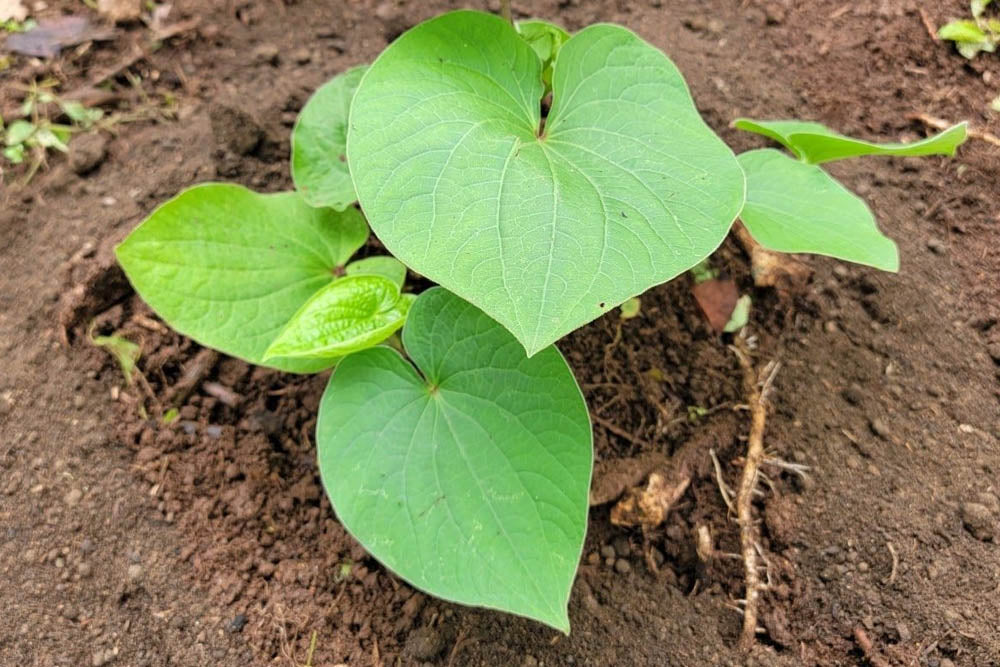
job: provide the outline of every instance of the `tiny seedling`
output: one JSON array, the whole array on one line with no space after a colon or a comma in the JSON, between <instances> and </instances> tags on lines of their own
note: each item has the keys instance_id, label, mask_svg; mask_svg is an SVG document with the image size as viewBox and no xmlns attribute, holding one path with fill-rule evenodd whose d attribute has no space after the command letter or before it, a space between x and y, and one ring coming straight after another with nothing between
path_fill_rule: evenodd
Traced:
<instances>
[{"instance_id":1,"label":"tiny seedling","mask_svg":"<svg viewBox=\"0 0 1000 667\"><path fill-rule=\"evenodd\" d=\"M966 133L964 124L915 145L876 145L835 134L816 123L739 121L740 127L777 139L796 157L766 148L736 156L701 119L681 74L667 56L623 27L601 24L572 34L537 20L515 26L493 15L459 10L420 24L393 42L372 65L347 71L322 87L304 107L292 135L292 176L298 191L263 195L236 185L204 184L188 189L153 212L117 249L118 259L141 298L178 331L232 356L294 373L334 368L320 406L316 436L322 482L342 524L382 563L416 587L448 600L520 614L568 632L567 602L585 537L592 458L592 429L584 399L569 367L553 342L620 305L623 319L639 313L639 294L688 270L711 271L702 261L717 248L739 216L759 243L773 250L825 254L895 272L898 266L896 245L880 233L866 205L824 173L817 163L862 155L952 154ZM368 238L368 225L393 256L350 260ZM439 284L415 296L402 291L407 268ZM749 298L732 315L728 329L746 325Z\"/></svg>"},{"instance_id":2,"label":"tiny seedling","mask_svg":"<svg viewBox=\"0 0 1000 667\"><path fill-rule=\"evenodd\" d=\"M90 130L101 120L103 113L102 109L90 108L76 101L64 100L53 91L59 83L53 79L40 82L34 82L25 89L25 96L18 113L18 118L11 120L5 127L4 120L0 117L0 129L3 133L3 157L12 164L20 164L30 159L30 166L26 181L45 163L47 150L68 152L68 144L73 133ZM68 123L58 123L51 120L58 115L66 116Z\"/></svg>"},{"instance_id":3,"label":"tiny seedling","mask_svg":"<svg viewBox=\"0 0 1000 667\"><path fill-rule=\"evenodd\" d=\"M961 55L968 59L972 59L981 52L995 53L997 47L1000 43L1000 18L990 17L985 16L986 9L994 0L970 0L970 11L973 19L961 19L950 21L939 29L938 36L942 39L952 41Z\"/></svg>"}]
</instances>

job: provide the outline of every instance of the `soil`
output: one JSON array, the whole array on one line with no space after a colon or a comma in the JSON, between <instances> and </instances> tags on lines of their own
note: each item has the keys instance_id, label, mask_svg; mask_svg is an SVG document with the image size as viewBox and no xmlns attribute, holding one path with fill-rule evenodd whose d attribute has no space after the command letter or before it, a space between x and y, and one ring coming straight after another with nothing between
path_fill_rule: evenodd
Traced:
<instances>
[{"instance_id":1,"label":"soil","mask_svg":"<svg viewBox=\"0 0 1000 667\"><path fill-rule=\"evenodd\" d=\"M325 376L293 377L208 353L163 327L130 290L110 261L110 248L161 201L194 182L226 178L266 192L288 188L288 130L309 92L336 72L371 59L404 29L458 3L439 1L317 3L269 0L176 1L167 22L198 21L130 65L133 83L114 73L111 105L145 112L146 120L116 125L106 144L52 162L25 187L3 186L0 214L0 572L0 665L743 665L1000 665L1000 149L970 139L956 158L872 159L833 164L830 170L869 202L885 230L899 242L903 267L897 276L812 257L813 282L791 296L753 287L747 257L729 240L712 261L755 300L750 328L757 338L757 364L779 361L765 443L771 456L809 466L808 478L769 467L770 484L757 504L771 585L764 597L758 646L749 656L737 652L742 584L737 529L722 499L708 451L717 453L725 481L735 487L747 430L738 362L695 305L687 277L648 292L634 320L609 315L560 341L595 415L596 489L615 485L615 474L642 480L641 463L680 452L693 463L694 481L663 526L647 531L611 525L608 504L592 507L584 556L569 608L574 631L567 637L523 619L447 604L415 591L380 567L342 530L318 482L312 431ZM857 136L918 138L927 131L913 113L970 122L1000 135L1000 115L988 107L1000 91L1000 58L986 54L967 62L925 28L966 13L966 2L877 1L520 1L514 13L547 17L575 30L598 20L623 23L668 53L685 73L702 114L739 151L765 142L727 128L734 117L810 117ZM116 26L114 40L69 49L47 62L16 57L0 77L0 107L6 119L22 95L16 85L53 75L65 90L92 92L87 82L148 41L148 27L135 23ZM141 381L129 386L106 352L87 343L87 328L96 317L96 333L118 332L142 344ZM714 555L706 560L696 553L695 527L708 527ZM69 1L52 3L41 15L91 11ZM167 425L155 417L176 403L179 415Z\"/></svg>"}]
</instances>

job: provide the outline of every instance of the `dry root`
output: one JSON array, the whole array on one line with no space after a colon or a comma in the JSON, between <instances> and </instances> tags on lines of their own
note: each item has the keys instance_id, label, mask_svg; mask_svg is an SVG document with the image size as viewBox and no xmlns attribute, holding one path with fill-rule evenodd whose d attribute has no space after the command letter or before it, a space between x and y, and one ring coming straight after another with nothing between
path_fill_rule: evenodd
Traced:
<instances>
[{"instance_id":1,"label":"dry root","mask_svg":"<svg viewBox=\"0 0 1000 667\"><path fill-rule=\"evenodd\" d=\"M760 468L765 459L764 436L767 408L767 395L779 366L773 362L764 369L763 380L759 379L750 359L749 352L742 338L737 338L733 350L739 361L743 374L743 385L751 415L751 425L745 464L735 500L736 512L740 530L741 553L745 572L745 604L743 610L743 624L739 641L741 649L748 650L753 646L757 629L758 609L761 590L765 587L760 580L760 561L766 566L758 542L757 528L753 518L752 504L761 476Z\"/></svg>"},{"instance_id":2,"label":"dry root","mask_svg":"<svg viewBox=\"0 0 1000 667\"><path fill-rule=\"evenodd\" d=\"M766 249L754 240L743 224L738 222L734 227L735 236L750 258L752 276L757 287L773 287L782 295L793 294L802 291L812 276L812 268L788 254L775 252Z\"/></svg>"},{"instance_id":3,"label":"dry root","mask_svg":"<svg viewBox=\"0 0 1000 667\"><path fill-rule=\"evenodd\" d=\"M614 525L625 526L642 526L647 529L656 527L664 522L671 508L683 495L690 483L691 475L682 469L671 479L659 472L650 473L646 487L629 489L624 496L611 510L610 519Z\"/></svg>"}]
</instances>

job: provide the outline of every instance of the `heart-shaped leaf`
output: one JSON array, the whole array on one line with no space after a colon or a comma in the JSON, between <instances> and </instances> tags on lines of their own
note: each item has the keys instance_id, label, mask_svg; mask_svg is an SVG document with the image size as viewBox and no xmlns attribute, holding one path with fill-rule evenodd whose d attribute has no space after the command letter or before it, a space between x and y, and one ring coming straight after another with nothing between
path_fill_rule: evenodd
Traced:
<instances>
[{"instance_id":1,"label":"heart-shaped leaf","mask_svg":"<svg viewBox=\"0 0 1000 667\"><path fill-rule=\"evenodd\" d=\"M939 154L952 156L966 138L967 123L960 123L934 136L908 144L897 143L877 144L840 135L823 125L814 122L791 120L759 121L748 119L738 119L733 123L736 128L766 136L782 144L804 162L815 164L853 157L872 155L881 156L921 156Z\"/></svg>"},{"instance_id":2,"label":"heart-shaped leaf","mask_svg":"<svg viewBox=\"0 0 1000 667\"><path fill-rule=\"evenodd\" d=\"M344 267L344 272L346 276L357 275L380 275L394 282L401 289L406 279L406 267L393 257L385 256L373 256L351 262Z\"/></svg>"},{"instance_id":3,"label":"heart-shaped leaf","mask_svg":"<svg viewBox=\"0 0 1000 667\"><path fill-rule=\"evenodd\" d=\"M417 588L447 600L517 613L568 632L567 602L585 535L592 454L592 441L588 411L569 367L553 346L528 359L518 341L484 313L439 287L420 294L404 327L402 339L416 369L393 349L377 346L348 357L337 366L322 400L316 429L322 481L341 522L370 553Z\"/></svg>"},{"instance_id":4,"label":"heart-shaped leaf","mask_svg":"<svg viewBox=\"0 0 1000 667\"><path fill-rule=\"evenodd\" d=\"M159 207L116 248L117 259L137 292L171 327L207 346L248 361L294 372L313 372L333 365L330 359L270 359L264 364L264 352L289 320L314 293L329 282L367 238L368 230L362 217L353 207L340 213L308 206L297 193L260 194L232 184L207 184L191 188Z\"/></svg>"},{"instance_id":5,"label":"heart-shaped leaf","mask_svg":"<svg viewBox=\"0 0 1000 667\"><path fill-rule=\"evenodd\" d=\"M342 278L326 285L313 295L292 318L265 353L265 360L283 357L308 358L343 356L378 344L402 327L415 295L400 293L398 284L387 278L377 275L356 275Z\"/></svg>"},{"instance_id":6,"label":"heart-shaped leaf","mask_svg":"<svg viewBox=\"0 0 1000 667\"><path fill-rule=\"evenodd\" d=\"M387 248L408 266L476 305L512 332L531 354L652 286L667 281L707 256L719 245L744 202L744 177L732 153L701 120L679 71L665 55L622 27L596 24L574 35L561 47L553 71L553 105L542 127L542 65L533 49L502 18L475 12L448 13L415 27L389 46L370 68L355 94L348 133L348 159L359 198L371 226Z\"/></svg>"},{"instance_id":7,"label":"heart-shaped leaf","mask_svg":"<svg viewBox=\"0 0 1000 667\"><path fill-rule=\"evenodd\" d=\"M786 253L816 253L871 266L888 271L897 271L899 266L898 250L895 243L880 232L868 206L819 167L798 161L776 149L760 149L741 154L738 158L747 175L747 200L740 217L755 240L767 248Z\"/></svg>"},{"instance_id":8,"label":"heart-shaped leaf","mask_svg":"<svg viewBox=\"0 0 1000 667\"><path fill-rule=\"evenodd\" d=\"M301 111L291 136L291 174L296 187L308 204L318 207L330 207L341 212L357 200L346 160L346 130L351 101L357 86L368 66L358 66L336 76L315 91Z\"/></svg>"}]
</instances>

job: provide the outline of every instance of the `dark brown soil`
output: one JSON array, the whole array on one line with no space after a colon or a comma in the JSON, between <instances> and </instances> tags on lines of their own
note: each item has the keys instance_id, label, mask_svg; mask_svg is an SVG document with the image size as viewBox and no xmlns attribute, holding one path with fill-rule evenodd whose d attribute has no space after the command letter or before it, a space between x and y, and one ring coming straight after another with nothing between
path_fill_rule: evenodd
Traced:
<instances>
[{"instance_id":1,"label":"dark brown soil","mask_svg":"<svg viewBox=\"0 0 1000 667\"><path fill-rule=\"evenodd\" d=\"M759 646L750 657L736 651L743 577L738 560L697 557L692 531L707 525L717 552L738 552L738 533L721 498L708 451L714 448L730 486L739 474L747 422L737 361L697 310L686 277L643 295L641 316L624 322L612 314L561 341L596 418L595 449L601 475L623 470L623 457L693 451L695 480L663 527L648 532L612 526L607 505L593 507L584 558L571 602L572 635L567 638L530 621L435 601L382 570L340 527L318 483L312 430L325 376L295 377L201 355L197 346L163 328L110 268L110 247L166 197L195 182L228 178L263 191L289 188L287 131L312 88L351 65L369 60L408 27L458 2L224 2L176 2L169 21L201 20L133 67L144 95L116 76L119 103L132 109L167 95L177 100L177 120L121 124L95 170L79 177L60 156L25 189L1 185L0 234L0 574L0 665L304 665L323 666L346 665L1000 665L1000 148L972 139L955 159L874 159L833 165L830 170L870 202L884 229L899 242L904 267L897 276L811 257L815 277L804 293L790 299L756 289L751 327L759 342L757 361L780 360L766 439L770 454L811 467L808 480L769 469L773 485L757 505L772 584L764 598ZM1000 58L986 54L970 63L928 35L921 12L936 26L967 11L963 0L927 6L914 0L593 2L514 2L515 12L553 19L573 30L599 20L623 23L666 51L684 71L704 117L739 151L763 142L726 128L734 116L813 118L860 137L917 137L926 131L912 113L959 120L1000 135L1000 115L988 107L1000 91ZM118 38L41 63L18 58L0 77L0 110L16 107L20 85L51 74L72 91L115 62L149 31L139 24L117 27ZM85 328L95 316L99 333L119 332L142 344L144 385L128 387L108 355L86 343ZM753 290L747 258L729 241L713 261L745 291ZM168 426L155 418L176 399L178 382L196 360L211 362ZM66 2L44 11L87 11L82 4Z\"/></svg>"}]
</instances>

